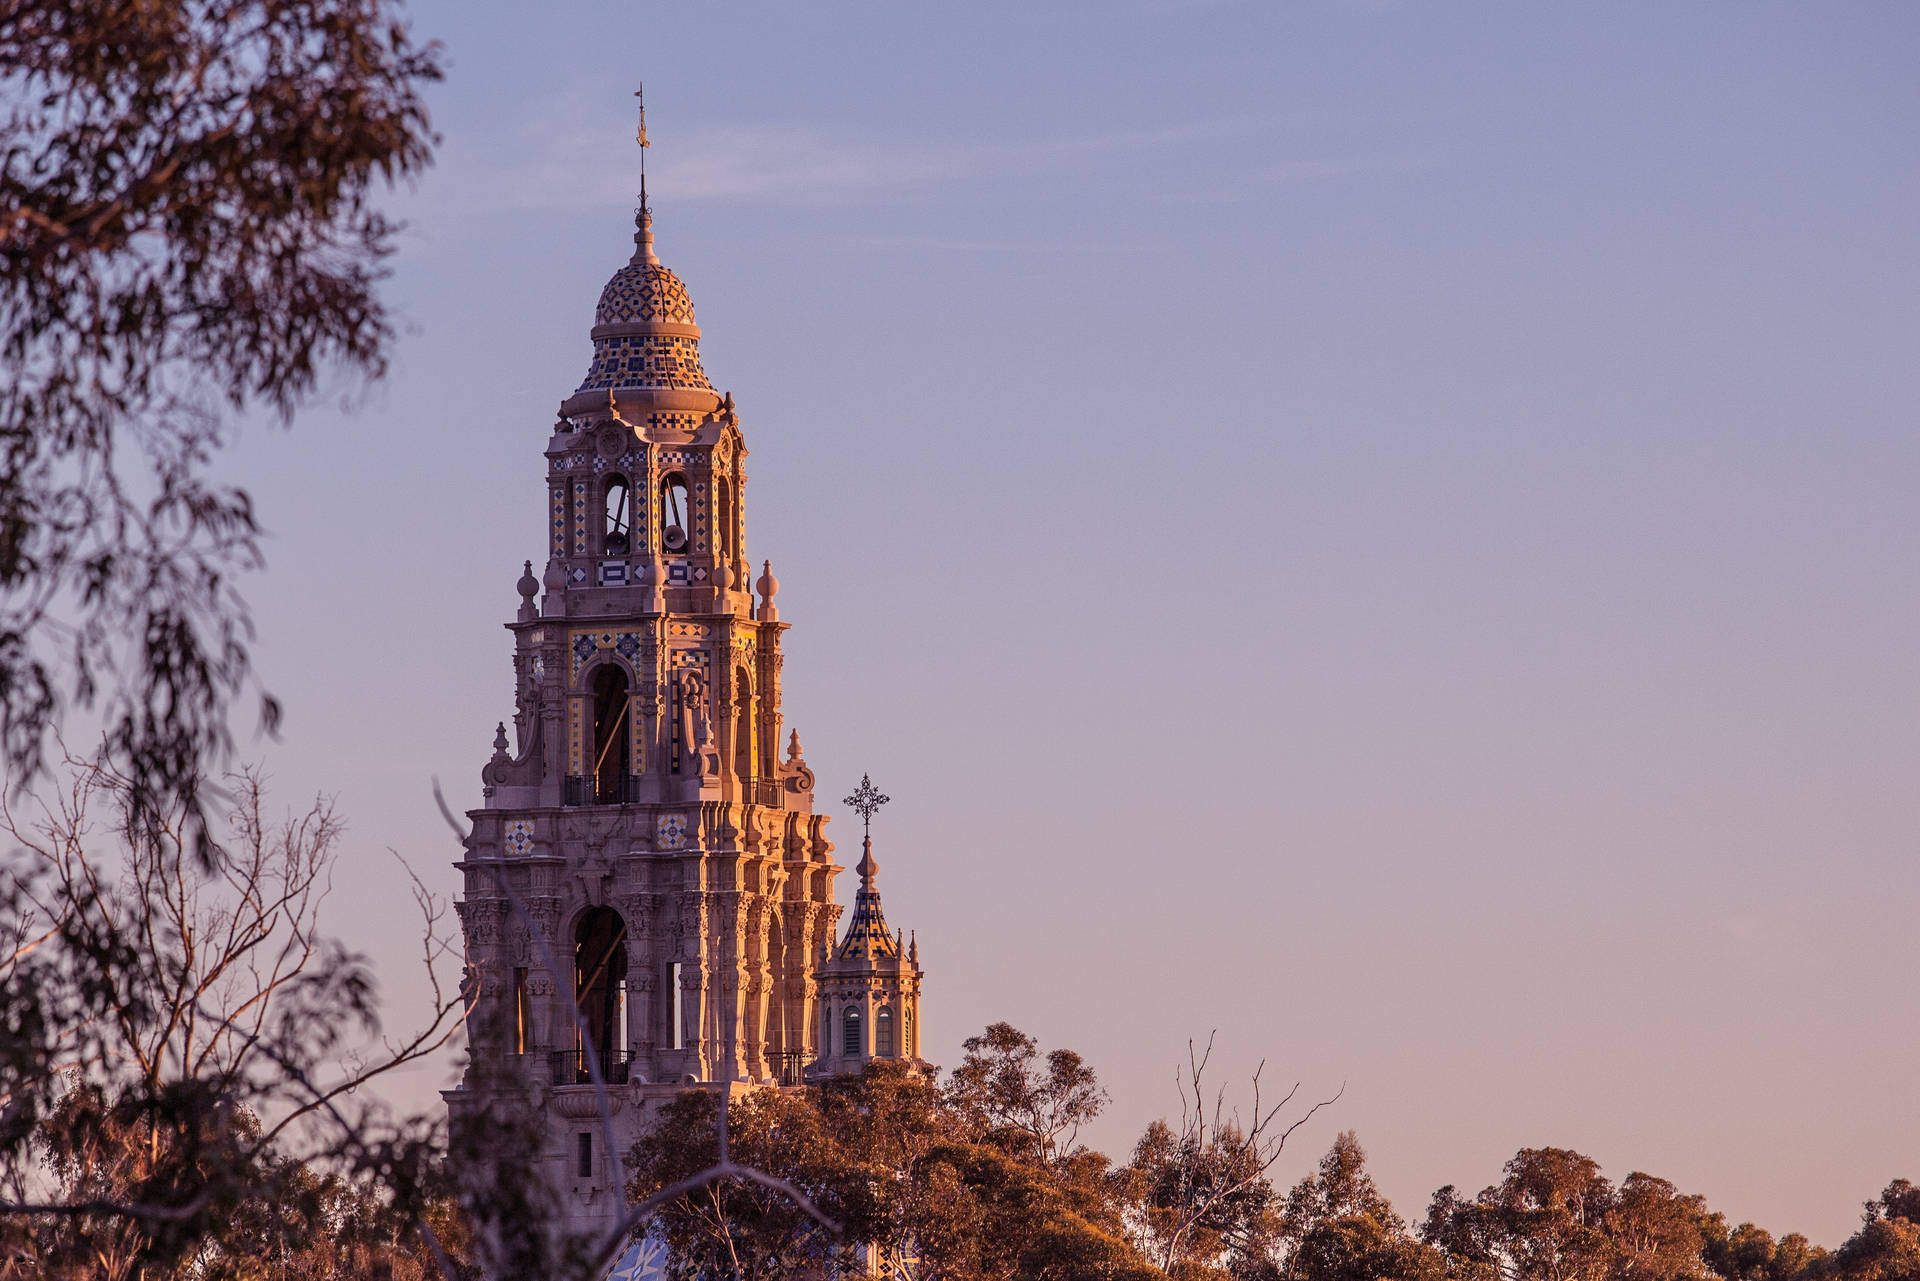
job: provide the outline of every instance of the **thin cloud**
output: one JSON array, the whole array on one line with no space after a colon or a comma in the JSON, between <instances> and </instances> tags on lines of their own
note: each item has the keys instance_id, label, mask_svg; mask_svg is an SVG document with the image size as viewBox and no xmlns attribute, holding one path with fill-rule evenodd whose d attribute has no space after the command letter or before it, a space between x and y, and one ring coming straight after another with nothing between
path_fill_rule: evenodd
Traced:
<instances>
[{"instance_id":1,"label":"thin cloud","mask_svg":"<svg viewBox=\"0 0 1920 1281\"><path fill-rule=\"evenodd\" d=\"M899 235L856 235L835 238L835 247L851 251L865 251L875 249L904 249L970 253L990 253L1089 254L1112 253L1138 254L1148 252L1148 247L1136 244L1095 242L1082 239L1046 241Z\"/></svg>"},{"instance_id":2,"label":"thin cloud","mask_svg":"<svg viewBox=\"0 0 1920 1281\"><path fill-rule=\"evenodd\" d=\"M1087 171L1131 154L1151 154L1203 138L1270 127L1271 121L1236 120L1071 138L994 142L899 141L854 137L812 126L769 124L698 128L667 140L657 131L648 158L652 189L677 201L840 203L884 199L947 184ZM571 93L546 104L485 155L460 140L450 140L442 156L442 174L464 199L518 209L631 203L639 182L639 159L627 133L610 131L604 110L583 95Z\"/></svg>"},{"instance_id":3,"label":"thin cloud","mask_svg":"<svg viewBox=\"0 0 1920 1281\"><path fill-rule=\"evenodd\" d=\"M697 200L812 199L850 195L882 194L916 187L961 181L1021 177L1083 168L1106 157L1174 145L1207 132L1201 127L1115 133L1084 138L1010 143L900 144L844 139L813 128L773 126L702 130L690 137L684 154L659 165L663 181L670 181L677 196Z\"/></svg>"}]
</instances>

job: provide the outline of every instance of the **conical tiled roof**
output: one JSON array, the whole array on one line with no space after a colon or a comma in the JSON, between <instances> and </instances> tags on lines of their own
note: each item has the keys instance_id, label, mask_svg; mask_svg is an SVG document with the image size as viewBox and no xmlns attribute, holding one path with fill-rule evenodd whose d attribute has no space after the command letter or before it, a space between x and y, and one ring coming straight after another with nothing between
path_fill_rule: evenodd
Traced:
<instances>
[{"instance_id":1,"label":"conical tiled roof","mask_svg":"<svg viewBox=\"0 0 1920 1281\"><path fill-rule=\"evenodd\" d=\"M897 958L899 954L898 944L888 929L875 881L877 864L872 855L871 842L869 837L864 843L863 857L856 870L861 874L862 884L855 897L854 910L849 919L847 932L835 954L840 958Z\"/></svg>"}]
</instances>

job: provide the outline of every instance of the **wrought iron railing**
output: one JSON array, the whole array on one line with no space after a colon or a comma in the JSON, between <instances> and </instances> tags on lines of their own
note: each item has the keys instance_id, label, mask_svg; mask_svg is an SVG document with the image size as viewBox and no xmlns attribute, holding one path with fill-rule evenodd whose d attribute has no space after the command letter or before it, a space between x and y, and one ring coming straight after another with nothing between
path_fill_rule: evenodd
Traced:
<instances>
[{"instance_id":1,"label":"wrought iron railing","mask_svg":"<svg viewBox=\"0 0 1920 1281\"><path fill-rule=\"evenodd\" d=\"M552 1051L548 1056L553 1084L558 1085L590 1084L593 1080L585 1052L569 1051ZM609 1051L600 1056L600 1068L606 1085L628 1084L632 1057L630 1050Z\"/></svg>"},{"instance_id":2,"label":"wrought iron railing","mask_svg":"<svg viewBox=\"0 0 1920 1281\"><path fill-rule=\"evenodd\" d=\"M777 1084L784 1086L793 1086L802 1084L804 1080L804 1069L807 1057L803 1051L776 1050L766 1052L765 1056L771 1073Z\"/></svg>"},{"instance_id":3,"label":"wrought iron railing","mask_svg":"<svg viewBox=\"0 0 1920 1281\"><path fill-rule=\"evenodd\" d=\"M565 777L563 787L563 804L570 806L617 804L634 802L640 799L640 776L623 774L610 779L604 787L594 775L569 775Z\"/></svg>"}]
</instances>

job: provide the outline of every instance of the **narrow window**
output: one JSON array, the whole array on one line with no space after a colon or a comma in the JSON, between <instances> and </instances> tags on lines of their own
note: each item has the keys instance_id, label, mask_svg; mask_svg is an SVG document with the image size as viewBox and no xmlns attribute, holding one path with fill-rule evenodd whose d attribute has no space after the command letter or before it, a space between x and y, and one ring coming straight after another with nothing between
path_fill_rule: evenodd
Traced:
<instances>
[{"instance_id":1,"label":"narrow window","mask_svg":"<svg viewBox=\"0 0 1920 1281\"><path fill-rule=\"evenodd\" d=\"M860 1056L863 1048L860 1010L850 1007L845 1013L843 1027L843 1055L851 1057Z\"/></svg>"},{"instance_id":2,"label":"narrow window","mask_svg":"<svg viewBox=\"0 0 1920 1281\"><path fill-rule=\"evenodd\" d=\"M683 713L685 701L680 680L676 679L669 682L669 696L671 713L669 717L669 741L667 757L668 771L676 775L682 772L683 758Z\"/></svg>"},{"instance_id":3,"label":"narrow window","mask_svg":"<svg viewBox=\"0 0 1920 1281\"><path fill-rule=\"evenodd\" d=\"M735 535L731 489L726 479L722 478L715 481L717 517L714 534L714 549L716 560L724 564L730 564Z\"/></svg>"},{"instance_id":4,"label":"narrow window","mask_svg":"<svg viewBox=\"0 0 1920 1281\"><path fill-rule=\"evenodd\" d=\"M675 472L663 478L661 484L661 546L667 553L678 553L686 551L689 543L688 502L688 486L684 477Z\"/></svg>"},{"instance_id":5,"label":"narrow window","mask_svg":"<svg viewBox=\"0 0 1920 1281\"><path fill-rule=\"evenodd\" d=\"M875 1053L877 1057L892 1057L894 1053L893 1015L890 1007L882 1007L876 1014L875 1043Z\"/></svg>"},{"instance_id":6,"label":"narrow window","mask_svg":"<svg viewBox=\"0 0 1920 1281\"><path fill-rule=\"evenodd\" d=\"M623 977L617 981L615 994L617 1015L616 1026L616 1045L623 1054L630 1044L628 1019L629 999L627 980Z\"/></svg>"},{"instance_id":7,"label":"narrow window","mask_svg":"<svg viewBox=\"0 0 1920 1281\"><path fill-rule=\"evenodd\" d=\"M527 1039L528 1017L527 967L516 967L513 972L514 1034L515 1053L525 1054L528 1050Z\"/></svg>"},{"instance_id":8,"label":"narrow window","mask_svg":"<svg viewBox=\"0 0 1920 1281\"><path fill-rule=\"evenodd\" d=\"M609 556L625 556L631 548L632 512L632 494L630 485L624 476L614 475L606 483L604 502L605 523L603 537L603 550Z\"/></svg>"},{"instance_id":9,"label":"narrow window","mask_svg":"<svg viewBox=\"0 0 1920 1281\"><path fill-rule=\"evenodd\" d=\"M577 1133L577 1177L584 1179L593 1178L593 1137L590 1131Z\"/></svg>"},{"instance_id":10,"label":"narrow window","mask_svg":"<svg viewBox=\"0 0 1920 1281\"><path fill-rule=\"evenodd\" d=\"M829 1054L832 1041L832 1013L830 1004L822 1000L821 1007L821 1015L822 1019L818 1049L818 1053L823 1058Z\"/></svg>"},{"instance_id":11,"label":"narrow window","mask_svg":"<svg viewBox=\"0 0 1920 1281\"><path fill-rule=\"evenodd\" d=\"M681 1050L685 1048L683 1013L682 962L674 961L669 966L670 1007L670 1049Z\"/></svg>"}]
</instances>

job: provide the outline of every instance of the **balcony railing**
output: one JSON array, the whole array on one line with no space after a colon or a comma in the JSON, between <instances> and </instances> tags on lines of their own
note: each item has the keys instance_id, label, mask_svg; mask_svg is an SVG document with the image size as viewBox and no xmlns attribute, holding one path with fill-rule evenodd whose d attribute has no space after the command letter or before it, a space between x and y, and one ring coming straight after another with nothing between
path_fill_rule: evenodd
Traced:
<instances>
[{"instance_id":1,"label":"balcony railing","mask_svg":"<svg viewBox=\"0 0 1920 1281\"><path fill-rule=\"evenodd\" d=\"M640 800L640 776L626 774L608 780L608 786L600 787L596 777L589 775L567 775L563 787L563 803L568 806L619 804Z\"/></svg>"},{"instance_id":2,"label":"balcony railing","mask_svg":"<svg viewBox=\"0 0 1920 1281\"><path fill-rule=\"evenodd\" d=\"M801 1051L766 1051L765 1057L772 1075L777 1084L784 1086L795 1086L804 1082L804 1067L807 1060L806 1054Z\"/></svg>"},{"instance_id":3,"label":"balcony railing","mask_svg":"<svg viewBox=\"0 0 1920 1281\"><path fill-rule=\"evenodd\" d=\"M593 1079L585 1053L572 1051L555 1051L548 1054L552 1080L555 1085L591 1084ZM632 1056L630 1050L609 1051L599 1057L603 1080L610 1085L628 1084Z\"/></svg>"}]
</instances>

